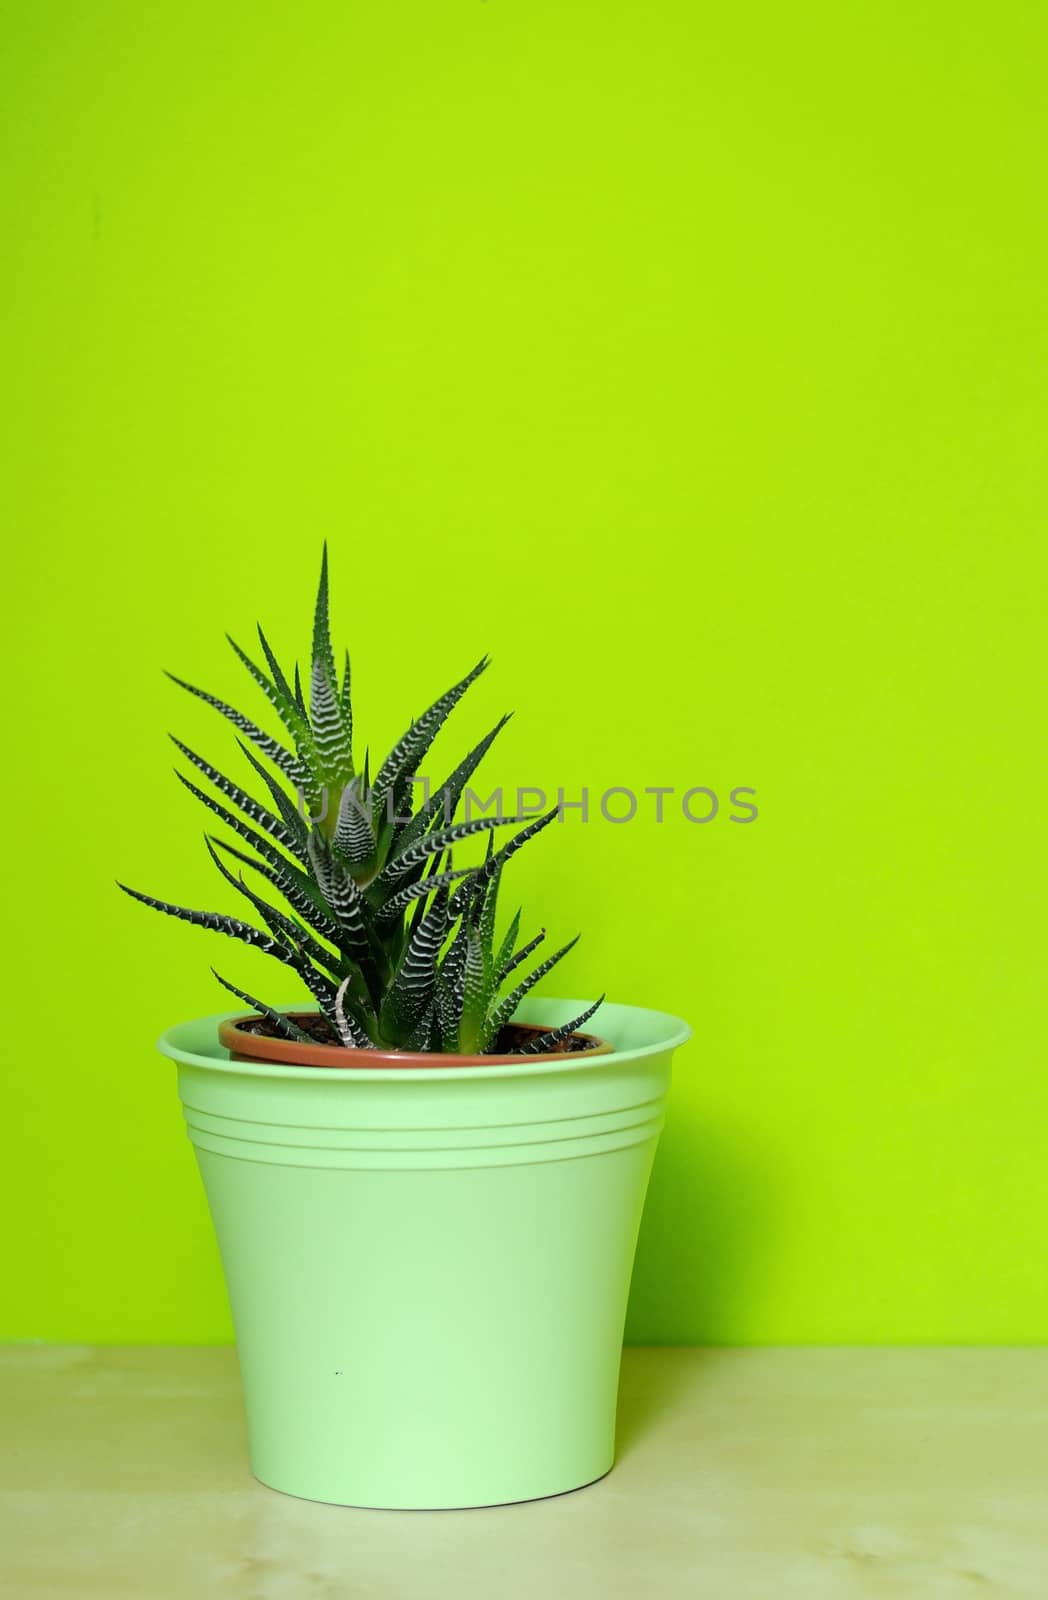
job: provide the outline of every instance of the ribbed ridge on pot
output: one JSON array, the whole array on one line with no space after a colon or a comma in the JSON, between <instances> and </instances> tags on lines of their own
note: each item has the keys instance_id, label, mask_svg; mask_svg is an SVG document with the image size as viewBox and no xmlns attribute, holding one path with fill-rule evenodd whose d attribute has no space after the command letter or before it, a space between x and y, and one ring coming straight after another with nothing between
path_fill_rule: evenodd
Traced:
<instances>
[{"instance_id":1,"label":"ribbed ridge on pot","mask_svg":"<svg viewBox=\"0 0 1048 1600\"><path fill-rule=\"evenodd\" d=\"M289 1126L243 1117L216 1115L192 1103L193 1085L183 1086L183 1107L189 1135L196 1147L236 1159L288 1165L333 1168L427 1168L489 1166L570 1159L617 1150L658 1136L664 1122L664 1094L611 1111L542 1121L478 1126L439 1125L434 1127Z\"/></svg>"}]
</instances>

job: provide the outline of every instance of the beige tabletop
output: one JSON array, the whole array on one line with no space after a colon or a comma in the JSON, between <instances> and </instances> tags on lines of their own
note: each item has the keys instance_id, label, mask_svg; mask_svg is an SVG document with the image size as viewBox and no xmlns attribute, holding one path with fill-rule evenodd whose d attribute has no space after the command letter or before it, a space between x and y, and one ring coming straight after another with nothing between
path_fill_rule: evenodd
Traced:
<instances>
[{"instance_id":1,"label":"beige tabletop","mask_svg":"<svg viewBox=\"0 0 1048 1600\"><path fill-rule=\"evenodd\" d=\"M864 1600L868 1597L1048 1596L1048 1351L932 1349L629 1350L624 1358L618 1465L601 1483L556 1499L478 1511L405 1513L350 1510L295 1500L260 1487L248 1473L234 1353L229 1349L0 1346L0 1593L14 1600L83 1596L106 1600L226 1596L231 1600L429 1600L430 1596L696 1598L700 1600Z\"/></svg>"}]
</instances>

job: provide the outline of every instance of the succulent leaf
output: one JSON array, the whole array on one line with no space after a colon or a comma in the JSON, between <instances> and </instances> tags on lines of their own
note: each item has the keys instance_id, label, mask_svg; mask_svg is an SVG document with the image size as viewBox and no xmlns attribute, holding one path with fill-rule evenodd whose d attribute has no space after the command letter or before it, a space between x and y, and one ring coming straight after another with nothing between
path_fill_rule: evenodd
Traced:
<instances>
[{"instance_id":1,"label":"succulent leaf","mask_svg":"<svg viewBox=\"0 0 1048 1600\"><path fill-rule=\"evenodd\" d=\"M272 842L254 830L212 796L201 790L176 769L176 776L186 789L269 862L274 865L295 872L294 865Z\"/></svg>"},{"instance_id":2,"label":"succulent leaf","mask_svg":"<svg viewBox=\"0 0 1048 1600\"><path fill-rule=\"evenodd\" d=\"M493 991L497 982L497 970L495 962L494 939L500 873L496 872L483 886L478 921L478 927L484 958L485 981L489 996ZM489 847L493 837L489 835Z\"/></svg>"},{"instance_id":3,"label":"succulent leaf","mask_svg":"<svg viewBox=\"0 0 1048 1600\"><path fill-rule=\"evenodd\" d=\"M362 866L372 861L376 851L377 843L368 811L361 799L356 781L343 787L332 842L354 865Z\"/></svg>"},{"instance_id":4,"label":"succulent leaf","mask_svg":"<svg viewBox=\"0 0 1048 1600\"><path fill-rule=\"evenodd\" d=\"M527 943L515 954L498 967L499 976L498 981L500 985L510 973L518 967L544 942L546 935L546 930L542 929L532 940Z\"/></svg>"},{"instance_id":5,"label":"succulent leaf","mask_svg":"<svg viewBox=\"0 0 1048 1600\"><path fill-rule=\"evenodd\" d=\"M333 854L327 841L319 830L314 829L309 838L309 855L322 896L334 915L342 937L351 946L364 946L367 942L366 928L368 915L367 903L350 874Z\"/></svg>"},{"instance_id":6,"label":"succulent leaf","mask_svg":"<svg viewBox=\"0 0 1048 1600\"><path fill-rule=\"evenodd\" d=\"M335 999L337 988L335 984L329 980L307 961L303 960L294 967L316 1001L322 1013L333 1026L337 1028L335 1017Z\"/></svg>"},{"instance_id":7,"label":"succulent leaf","mask_svg":"<svg viewBox=\"0 0 1048 1600\"><path fill-rule=\"evenodd\" d=\"M448 889L446 883L435 895L432 903L412 933L399 968L383 1002L381 1018L384 1033L396 1040L410 1032L427 1008L431 1007L439 957L448 929Z\"/></svg>"},{"instance_id":8,"label":"succulent leaf","mask_svg":"<svg viewBox=\"0 0 1048 1600\"><path fill-rule=\"evenodd\" d=\"M351 1012L347 1013L346 1006L350 985L352 980L351 976L347 976L338 986L334 999L334 1018L336 1030L343 1045L348 1048L367 1048L372 1042L366 1031Z\"/></svg>"},{"instance_id":9,"label":"succulent leaf","mask_svg":"<svg viewBox=\"0 0 1048 1600\"><path fill-rule=\"evenodd\" d=\"M308 724L300 713L289 688L281 673L282 687L270 679L246 653L232 636L227 633L227 639L239 659L276 711L298 748L299 754L304 764L308 764L311 748L311 736ZM259 635L269 660L279 675L279 670L259 627Z\"/></svg>"},{"instance_id":10,"label":"succulent leaf","mask_svg":"<svg viewBox=\"0 0 1048 1600\"><path fill-rule=\"evenodd\" d=\"M119 882L119 887L131 897L152 908L199 927L225 934L266 953L276 955L288 964L293 964L293 953L284 942L265 932L228 915L216 912L206 912L184 907L151 896Z\"/></svg>"},{"instance_id":11,"label":"succulent leaf","mask_svg":"<svg viewBox=\"0 0 1048 1600\"><path fill-rule=\"evenodd\" d=\"M433 792L403 831L398 841L400 848L405 849L440 819L445 826L450 826L460 799L470 778L497 736L510 720L510 715L505 715L458 765L442 786Z\"/></svg>"},{"instance_id":12,"label":"succulent leaf","mask_svg":"<svg viewBox=\"0 0 1048 1600\"><path fill-rule=\"evenodd\" d=\"M498 1002L490 1014L491 1037L495 1036L500 1028L512 1018L520 1002L536 983L541 979L577 944L579 935L534 968L505 998Z\"/></svg>"},{"instance_id":13,"label":"succulent leaf","mask_svg":"<svg viewBox=\"0 0 1048 1600\"><path fill-rule=\"evenodd\" d=\"M343 722L341 709L333 677L322 661L314 660L311 681L310 719L317 766L317 775L322 787L341 786L352 774L352 757L350 745Z\"/></svg>"},{"instance_id":14,"label":"succulent leaf","mask_svg":"<svg viewBox=\"0 0 1048 1600\"><path fill-rule=\"evenodd\" d=\"M349 653L346 649L344 660L344 672L339 697L344 725L351 742L352 736L352 707L351 684L351 666Z\"/></svg>"},{"instance_id":15,"label":"succulent leaf","mask_svg":"<svg viewBox=\"0 0 1048 1600\"><path fill-rule=\"evenodd\" d=\"M439 1048L439 1025L436 1013L435 1003L431 1000L414 1027L406 1037L401 1048L407 1051L429 1053Z\"/></svg>"},{"instance_id":16,"label":"succulent leaf","mask_svg":"<svg viewBox=\"0 0 1048 1600\"><path fill-rule=\"evenodd\" d=\"M466 1054L475 1054L485 1049L490 992L478 919L473 918L468 926L462 980L463 997L458 1039L459 1052Z\"/></svg>"},{"instance_id":17,"label":"succulent leaf","mask_svg":"<svg viewBox=\"0 0 1048 1600\"><path fill-rule=\"evenodd\" d=\"M415 843L404 849L394 849L389 862L377 882L382 887L392 887L408 871L424 863L429 856L442 853L464 839L500 826L516 824L521 818L513 817L482 817L454 824L449 827L425 835Z\"/></svg>"},{"instance_id":18,"label":"succulent leaf","mask_svg":"<svg viewBox=\"0 0 1048 1600\"><path fill-rule=\"evenodd\" d=\"M281 819L257 802L236 784L225 776L172 734L172 741L182 753L214 786L255 824L271 837L274 841L293 853L296 849L296 838Z\"/></svg>"},{"instance_id":19,"label":"succulent leaf","mask_svg":"<svg viewBox=\"0 0 1048 1600\"><path fill-rule=\"evenodd\" d=\"M294 842L289 846L302 862L308 862L306 843L308 831L300 811L277 779L254 755L248 746L238 739L238 745L245 757L267 786L289 837Z\"/></svg>"},{"instance_id":20,"label":"succulent leaf","mask_svg":"<svg viewBox=\"0 0 1048 1600\"><path fill-rule=\"evenodd\" d=\"M251 1008L271 1025L278 1036L288 1041L302 1043L314 1043L311 1037L288 1016L272 1008L262 1001L231 983L212 967L211 971L221 985Z\"/></svg>"},{"instance_id":21,"label":"succulent leaf","mask_svg":"<svg viewBox=\"0 0 1048 1600\"><path fill-rule=\"evenodd\" d=\"M319 889L274 851L272 856L280 862L259 860L241 851L227 841L213 835L207 835L210 842L253 869L281 893L295 912L324 938L337 942L338 925L323 904ZM258 840L263 846L266 841Z\"/></svg>"},{"instance_id":22,"label":"succulent leaf","mask_svg":"<svg viewBox=\"0 0 1048 1600\"><path fill-rule=\"evenodd\" d=\"M327 543L325 539L322 550L321 569L315 605L311 663L314 667L319 662L331 683L335 682L335 666L330 636L329 615L329 583Z\"/></svg>"},{"instance_id":23,"label":"succulent leaf","mask_svg":"<svg viewBox=\"0 0 1048 1600\"><path fill-rule=\"evenodd\" d=\"M247 718L226 703L171 673L166 671L166 676L188 692L220 712L236 728L255 744L284 774L294 786L301 788L309 784L310 776L308 770L296 756Z\"/></svg>"},{"instance_id":24,"label":"succulent leaf","mask_svg":"<svg viewBox=\"0 0 1048 1600\"><path fill-rule=\"evenodd\" d=\"M521 1047L519 1054L542 1054L555 1050L590 1020L604 1000L605 996L601 995L598 1000L569 1022L555 1029L537 1036Z\"/></svg>"},{"instance_id":25,"label":"succulent leaf","mask_svg":"<svg viewBox=\"0 0 1048 1600\"><path fill-rule=\"evenodd\" d=\"M296 946L305 957L337 979L341 976L338 955L324 948L309 931L279 909L271 905L249 887L241 875L232 874L221 860L210 839L205 834L205 841L212 860L224 878L255 907L275 937L283 938L293 950Z\"/></svg>"},{"instance_id":26,"label":"succulent leaf","mask_svg":"<svg viewBox=\"0 0 1048 1600\"><path fill-rule=\"evenodd\" d=\"M463 868L446 871L430 878L426 878L399 891L381 906L377 918L379 925L388 925L398 917L415 900L446 884L474 873L475 869Z\"/></svg>"},{"instance_id":27,"label":"succulent leaf","mask_svg":"<svg viewBox=\"0 0 1048 1600\"><path fill-rule=\"evenodd\" d=\"M382 764L376 777L374 787L374 805L381 808L396 784L414 775L417 764L425 755L444 722L470 686L489 664L486 655L471 670L468 674L431 705L423 715L412 723Z\"/></svg>"},{"instance_id":28,"label":"succulent leaf","mask_svg":"<svg viewBox=\"0 0 1048 1600\"><path fill-rule=\"evenodd\" d=\"M559 815L559 807L556 807L524 828L497 851L479 870L479 876L486 878L493 877L517 851L551 823Z\"/></svg>"},{"instance_id":29,"label":"succulent leaf","mask_svg":"<svg viewBox=\"0 0 1048 1600\"><path fill-rule=\"evenodd\" d=\"M434 987L435 1017L443 1051L457 1051L458 1032L460 1016L460 1003L457 1002L451 985L448 981L444 971L440 969L437 974Z\"/></svg>"},{"instance_id":30,"label":"succulent leaf","mask_svg":"<svg viewBox=\"0 0 1048 1600\"><path fill-rule=\"evenodd\" d=\"M256 623L256 631L265 656L276 691L286 701L298 708L294 692L275 655L260 623Z\"/></svg>"},{"instance_id":31,"label":"succulent leaf","mask_svg":"<svg viewBox=\"0 0 1048 1600\"><path fill-rule=\"evenodd\" d=\"M500 983L505 975L510 961L513 957L520 926L521 910L518 908L510 922L495 957L495 967ZM545 929L539 937L543 937Z\"/></svg>"}]
</instances>

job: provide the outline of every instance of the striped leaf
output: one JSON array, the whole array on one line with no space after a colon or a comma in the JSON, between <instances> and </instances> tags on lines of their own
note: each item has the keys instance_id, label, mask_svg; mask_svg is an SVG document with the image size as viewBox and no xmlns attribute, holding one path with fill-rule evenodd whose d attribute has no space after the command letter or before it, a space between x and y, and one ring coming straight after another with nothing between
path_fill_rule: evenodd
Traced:
<instances>
[{"instance_id":1,"label":"striped leaf","mask_svg":"<svg viewBox=\"0 0 1048 1600\"><path fill-rule=\"evenodd\" d=\"M270 841L250 827L211 795L201 790L189 779L176 769L176 776L183 786L257 851L268 861L290 869L294 866L281 851Z\"/></svg>"},{"instance_id":2,"label":"striped leaf","mask_svg":"<svg viewBox=\"0 0 1048 1600\"><path fill-rule=\"evenodd\" d=\"M486 1024L490 995L478 918L474 918L467 926L466 945L462 979L462 1007L459 1025L458 1048L463 1054L475 1054L484 1049L486 1037Z\"/></svg>"},{"instance_id":3,"label":"striped leaf","mask_svg":"<svg viewBox=\"0 0 1048 1600\"><path fill-rule=\"evenodd\" d=\"M310 710L310 718L317 773L322 787L342 785L353 772L351 745L344 728L341 709L333 675L321 660L315 660L312 668Z\"/></svg>"},{"instance_id":4,"label":"striped leaf","mask_svg":"<svg viewBox=\"0 0 1048 1600\"><path fill-rule=\"evenodd\" d=\"M218 836L208 835L209 841L256 871L283 895L292 909L321 936L337 943L339 932L338 926L328 910L322 905L319 891L305 875L300 873L273 850L274 860L261 861L241 851ZM264 841L255 836L257 844L266 845ZM245 829L245 834L250 835L251 830Z\"/></svg>"},{"instance_id":5,"label":"striped leaf","mask_svg":"<svg viewBox=\"0 0 1048 1600\"><path fill-rule=\"evenodd\" d=\"M436 855L430 857L424 870L420 875L420 880L426 878L433 879L437 877L444 871L452 871L454 863L452 850L448 850L442 858ZM418 926L426 912L425 899L421 897L416 901L411 924L411 933Z\"/></svg>"},{"instance_id":6,"label":"striped leaf","mask_svg":"<svg viewBox=\"0 0 1048 1600\"><path fill-rule=\"evenodd\" d=\"M399 1038L413 1027L432 1000L439 956L448 930L448 889L446 884L435 895L432 903L413 932L393 982L386 994L381 1013L381 1024L384 1036Z\"/></svg>"},{"instance_id":7,"label":"striped leaf","mask_svg":"<svg viewBox=\"0 0 1048 1600\"><path fill-rule=\"evenodd\" d=\"M493 1039L503 1025L511 1019L521 1000L576 944L579 936L577 936L537 966L503 999L490 1012L488 1038Z\"/></svg>"},{"instance_id":8,"label":"striped leaf","mask_svg":"<svg viewBox=\"0 0 1048 1600\"><path fill-rule=\"evenodd\" d=\"M399 891L382 905L377 914L377 920L380 926L387 926L403 913L412 902L449 883L475 872L474 868L462 868L445 872L422 880Z\"/></svg>"},{"instance_id":9,"label":"striped leaf","mask_svg":"<svg viewBox=\"0 0 1048 1600\"><path fill-rule=\"evenodd\" d=\"M237 730L245 735L280 770L296 788L307 789L312 781L311 775L300 759L247 718L226 703L167 671L166 676L188 692L220 712Z\"/></svg>"},{"instance_id":10,"label":"striped leaf","mask_svg":"<svg viewBox=\"0 0 1048 1600\"><path fill-rule=\"evenodd\" d=\"M422 760L447 717L469 687L488 665L488 657L483 657L468 674L431 705L423 715L412 723L382 764L374 784L374 805L381 816L386 797L400 781L417 774L417 765Z\"/></svg>"},{"instance_id":11,"label":"striped leaf","mask_svg":"<svg viewBox=\"0 0 1048 1600\"><path fill-rule=\"evenodd\" d=\"M118 881L118 886L131 897L152 908L199 927L219 932L276 957L289 965L294 965L294 953L283 941L235 918L216 912L205 912L179 906L137 891Z\"/></svg>"},{"instance_id":12,"label":"striped leaf","mask_svg":"<svg viewBox=\"0 0 1048 1600\"><path fill-rule=\"evenodd\" d=\"M559 815L559 807L556 807L524 828L496 852L478 871L478 878L490 878L500 871L507 861L532 838L548 826Z\"/></svg>"},{"instance_id":13,"label":"striped leaf","mask_svg":"<svg viewBox=\"0 0 1048 1600\"><path fill-rule=\"evenodd\" d=\"M497 899L500 880L500 872L496 871L493 877L488 880L480 906L478 927L484 958L485 983L489 994L493 993L497 983L497 969L495 964L494 935L497 912ZM489 835L489 847L493 837Z\"/></svg>"},{"instance_id":14,"label":"striped leaf","mask_svg":"<svg viewBox=\"0 0 1048 1600\"><path fill-rule=\"evenodd\" d=\"M436 1049L439 1027L437 1020L435 1003L431 1000L412 1029L405 1038L400 1048L407 1051L429 1053Z\"/></svg>"},{"instance_id":15,"label":"striped leaf","mask_svg":"<svg viewBox=\"0 0 1048 1600\"><path fill-rule=\"evenodd\" d=\"M331 1024L336 1027L334 1004L337 985L326 978L307 962L303 961L295 969L318 1004L321 1011Z\"/></svg>"},{"instance_id":16,"label":"striped leaf","mask_svg":"<svg viewBox=\"0 0 1048 1600\"><path fill-rule=\"evenodd\" d=\"M467 920L463 919L460 923L444 957L440 969L443 978L447 984L452 995L460 1010L462 995L462 982L469 929ZM449 904L449 922L450 920L450 902Z\"/></svg>"},{"instance_id":17,"label":"striped leaf","mask_svg":"<svg viewBox=\"0 0 1048 1600\"><path fill-rule=\"evenodd\" d=\"M271 647L260 623L256 623L256 631L266 659L277 693L297 709L297 705L291 685L285 675ZM305 720L300 718L303 726Z\"/></svg>"},{"instance_id":18,"label":"striped leaf","mask_svg":"<svg viewBox=\"0 0 1048 1600\"><path fill-rule=\"evenodd\" d=\"M546 937L546 930L542 929L533 939L526 944L514 955L497 967L498 975L497 981L499 985L539 947Z\"/></svg>"},{"instance_id":19,"label":"striped leaf","mask_svg":"<svg viewBox=\"0 0 1048 1600\"><path fill-rule=\"evenodd\" d=\"M413 809L415 797L412 775L406 774L398 778L391 791L386 795L383 805L382 821L386 825L389 840L397 839L413 819Z\"/></svg>"},{"instance_id":20,"label":"striped leaf","mask_svg":"<svg viewBox=\"0 0 1048 1600\"><path fill-rule=\"evenodd\" d=\"M295 922L282 911L271 905L249 887L241 875L234 875L220 859L210 839L205 834L205 841L212 860L225 880L248 900L260 914L274 936L284 939L292 949L299 949L303 956L338 979L343 975L339 956L323 947L306 928Z\"/></svg>"},{"instance_id":21,"label":"striped leaf","mask_svg":"<svg viewBox=\"0 0 1048 1600\"><path fill-rule=\"evenodd\" d=\"M500 983L506 972L508 964L512 958L519 932L521 911L518 907L507 929L495 958L495 970L499 977ZM545 930L538 936L543 938Z\"/></svg>"},{"instance_id":22,"label":"striped leaf","mask_svg":"<svg viewBox=\"0 0 1048 1600\"><path fill-rule=\"evenodd\" d=\"M210 782L246 816L280 845L295 854L297 839L280 818L256 801L236 784L225 776L176 737L170 734L173 743L190 762L208 778Z\"/></svg>"},{"instance_id":23,"label":"striped leaf","mask_svg":"<svg viewBox=\"0 0 1048 1600\"><path fill-rule=\"evenodd\" d=\"M315 828L309 838L309 853L320 892L332 912L340 930L340 942L347 942L350 948L367 946L368 905L352 877L339 860L333 855L326 838Z\"/></svg>"},{"instance_id":24,"label":"striped leaf","mask_svg":"<svg viewBox=\"0 0 1048 1600\"><path fill-rule=\"evenodd\" d=\"M277 1011L247 992L242 990L224 978L212 967L212 973L220 984L270 1024L279 1037L292 1042L312 1044L314 1042L309 1034L302 1029L289 1017Z\"/></svg>"},{"instance_id":25,"label":"striped leaf","mask_svg":"<svg viewBox=\"0 0 1048 1600\"><path fill-rule=\"evenodd\" d=\"M470 877L453 892L449 904L449 910L453 918L458 917L467 918L478 895L482 892L481 869L474 869Z\"/></svg>"},{"instance_id":26,"label":"striped leaf","mask_svg":"<svg viewBox=\"0 0 1048 1600\"><path fill-rule=\"evenodd\" d=\"M439 1048L444 1051L456 1051L458 1046L458 1033L461 1010L461 1000L456 998L455 991L444 970L439 969L435 981L434 996L437 1021L440 1035Z\"/></svg>"},{"instance_id":27,"label":"striped leaf","mask_svg":"<svg viewBox=\"0 0 1048 1600\"><path fill-rule=\"evenodd\" d=\"M232 636L227 633L227 640L239 659L275 710L297 746L299 755L304 764L308 765L311 753L312 741L309 726L299 711L289 687L273 657L260 626L259 635L271 666L275 668L280 677L281 685L273 682L246 653Z\"/></svg>"},{"instance_id":28,"label":"striped leaf","mask_svg":"<svg viewBox=\"0 0 1048 1600\"><path fill-rule=\"evenodd\" d=\"M370 817L358 791L357 780L343 788L332 842L353 865L362 866L370 862L375 854L377 845Z\"/></svg>"},{"instance_id":29,"label":"striped leaf","mask_svg":"<svg viewBox=\"0 0 1048 1600\"><path fill-rule=\"evenodd\" d=\"M342 683L339 695L340 707L344 727L351 744L353 727L351 684L351 669L349 653L346 649L344 660L344 669Z\"/></svg>"},{"instance_id":30,"label":"striped leaf","mask_svg":"<svg viewBox=\"0 0 1048 1600\"><path fill-rule=\"evenodd\" d=\"M445 827L450 825L464 789L492 743L511 718L506 714L458 765L442 786L433 792L400 836L399 846L402 850L408 847L439 819Z\"/></svg>"},{"instance_id":31,"label":"striped leaf","mask_svg":"<svg viewBox=\"0 0 1048 1600\"><path fill-rule=\"evenodd\" d=\"M238 745L245 757L265 783L272 797L289 836L295 842L290 847L304 864L308 859L306 845L308 830L299 809L278 780L254 755L248 746L238 739Z\"/></svg>"},{"instance_id":32,"label":"striped leaf","mask_svg":"<svg viewBox=\"0 0 1048 1600\"><path fill-rule=\"evenodd\" d=\"M428 857L442 853L464 839L503 825L513 825L524 819L515 817L486 817L458 823L426 835L407 848L396 852L376 881L377 885L384 889L390 888L407 872L425 862Z\"/></svg>"},{"instance_id":33,"label":"striped leaf","mask_svg":"<svg viewBox=\"0 0 1048 1600\"><path fill-rule=\"evenodd\" d=\"M372 1042L364 1028L351 1011L347 1013L346 1007L351 978L347 977L340 984L334 997L334 1018L336 1030L343 1045L347 1048L368 1048Z\"/></svg>"},{"instance_id":34,"label":"striped leaf","mask_svg":"<svg viewBox=\"0 0 1048 1600\"><path fill-rule=\"evenodd\" d=\"M535 1037L523 1046L518 1053L527 1055L548 1053L555 1050L590 1020L606 997L602 994L599 999L571 1021L555 1029Z\"/></svg>"},{"instance_id":35,"label":"striped leaf","mask_svg":"<svg viewBox=\"0 0 1048 1600\"><path fill-rule=\"evenodd\" d=\"M330 682L334 684L336 680L335 665L330 635L329 612L329 585L327 540L323 543L321 569L315 606L311 662L314 667L319 662Z\"/></svg>"}]
</instances>

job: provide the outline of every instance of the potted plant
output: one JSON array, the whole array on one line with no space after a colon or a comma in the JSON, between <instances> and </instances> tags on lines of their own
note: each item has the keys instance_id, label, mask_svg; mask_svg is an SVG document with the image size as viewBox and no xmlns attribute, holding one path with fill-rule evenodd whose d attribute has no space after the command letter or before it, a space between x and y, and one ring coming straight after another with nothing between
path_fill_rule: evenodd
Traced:
<instances>
[{"instance_id":1,"label":"potted plant","mask_svg":"<svg viewBox=\"0 0 1048 1600\"><path fill-rule=\"evenodd\" d=\"M230 641L286 730L281 741L222 701L176 678L230 722L268 798L262 803L177 739L175 744L211 788L178 776L234 837L207 836L207 847L224 881L251 905L252 920L194 910L120 886L147 905L269 953L305 985L312 1005L274 1006L217 975L249 1012L198 1019L170 1029L159 1048L178 1063L180 1098L211 1208L228 1286L244 1387L252 1468L262 1483L307 1498L369 1507L432 1508L502 1503L558 1493L598 1479L612 1466L619 1357L636 1237L668 1087L671 1054L689 1032L676 1018L630 1006L539 999L531 992L576 941L525 969L545 934L520 944L520 912L500 928L497 897L507 862L557 816L454 818L474 771L507 719L503 718L413 811L411 783L450 712L487 665L486 658L415 720L374 773L355 765L349 658L337 673L330 639L326 548L314 617L308 699L297 667L287 677L259 627L265 669ZM479 836L487 847L478 863L456 866L454 851ZM583 1031L600 1008L600 1036ZM498 848L496 829L518 826Z\"/></svg>"}]
</instances>

